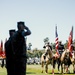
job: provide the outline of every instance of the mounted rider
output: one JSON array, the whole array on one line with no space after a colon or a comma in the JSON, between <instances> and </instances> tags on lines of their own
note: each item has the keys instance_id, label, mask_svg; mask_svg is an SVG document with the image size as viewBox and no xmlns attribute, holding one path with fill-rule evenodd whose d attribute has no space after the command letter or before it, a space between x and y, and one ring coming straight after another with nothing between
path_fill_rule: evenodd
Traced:
<instances>
[{"instance_id":1,"label":"mounted rider","mask_svg":"<svg viewBox=\"0 0 75 75\"><path fill-rule=\"evenodd\" d=\"M61 56L65 49L63 43L62 45L62 41L59 41L58 48L59 55Z\"/></svg>"},{"instance_id":2,"label":"mounted rider","mask_svg":"<svg viewBox=\"0 0 75 75\"><path fill-rule=\"evenodd\" d=\"M45 50L45 52L43 56L44 56L44 59L46 59L46 57L48 54L47 49L45 48L50 47L48 48L52 50L52 47L48 41L48 43L43 46L43 47Z\"/></svg>"}]
</instances>

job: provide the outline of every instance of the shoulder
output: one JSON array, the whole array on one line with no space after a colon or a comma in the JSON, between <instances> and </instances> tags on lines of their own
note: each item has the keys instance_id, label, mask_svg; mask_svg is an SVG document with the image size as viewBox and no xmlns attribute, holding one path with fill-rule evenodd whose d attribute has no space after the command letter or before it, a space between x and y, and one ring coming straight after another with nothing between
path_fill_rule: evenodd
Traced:
<instances>
[{"instance_id":1,"label":"shoulder","mask_svg":"<svg viewBox=\"0 0 75 75\"><path fill-rule=\"evenodd\" d=\"M5 43L5 48L9 46L10 48L9 44L10 46L10 40L7 40Z\"/></svg>"}]
</instances>

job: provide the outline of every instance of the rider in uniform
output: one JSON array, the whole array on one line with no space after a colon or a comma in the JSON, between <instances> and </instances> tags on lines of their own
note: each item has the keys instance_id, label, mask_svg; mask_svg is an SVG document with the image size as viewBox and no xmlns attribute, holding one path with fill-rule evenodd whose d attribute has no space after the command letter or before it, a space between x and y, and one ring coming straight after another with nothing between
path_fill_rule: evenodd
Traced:
<instances>
[{"instance_id":1,"label":"rider in uniform","mask_svg":"<svg viewBox=\"0 0 75 75\"><path fill-rule=\"evenodd\" d=\"M57 61L58 65L58 69L59 69L61 61L60 62L60 58L65 49L64 46L60 40L58 46L58 51L59 57Z\"/></svg>"},{"instance_id":2,"label":"rider in uniform","mask_svg":"<svg viewBox=\"0 0 75 75\"><path fill-rule=\"evenodd\" d=\"M59 41L58 50L58 51L60 55L61 56L64 51L65 47L64 49L64 46L61 41Z\"/></svg>"},{"instance_id":3,"label":"rider in uniform","mask_svg":"<svg viewBox=\"0 0 75 75\"><path fill-rule=\"evenodd\" d=\"M47 44L43 46L43 48L46 49L46 47L48 46L52 51L52 47L49 42ZM48 53L45 51L47 50L45 50L44 57L44 61L45 60Z\"/></svg>"}]
</instances>

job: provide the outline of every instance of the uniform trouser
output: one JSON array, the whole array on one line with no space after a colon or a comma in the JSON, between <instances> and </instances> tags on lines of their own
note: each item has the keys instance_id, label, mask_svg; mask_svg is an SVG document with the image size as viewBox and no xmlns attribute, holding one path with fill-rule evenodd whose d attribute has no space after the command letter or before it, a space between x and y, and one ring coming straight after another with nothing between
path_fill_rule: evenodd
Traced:
<instances>
[{"instance_id":1,"label":"uniform trouser","mask_svg":"<svg viewBox=\"0 0 75 75\"><path fill-rule=\"evenodd\" d=\"M15 74L13 75L26 75L26 62L27 62L26 58L21 58L21 60L19 60L15 61L15 68L14 72Z\"/></svg>"},{"instance_id":2,"label":"uniform trouser","mask_svg":"<svg viewBox=\"0 0 75 75\"><path fill-rule=\"evenodd\" d=\"M7 75L14 75L14 61L12 60L6 60L6 63Z\"/></svg>"}]
</instances>

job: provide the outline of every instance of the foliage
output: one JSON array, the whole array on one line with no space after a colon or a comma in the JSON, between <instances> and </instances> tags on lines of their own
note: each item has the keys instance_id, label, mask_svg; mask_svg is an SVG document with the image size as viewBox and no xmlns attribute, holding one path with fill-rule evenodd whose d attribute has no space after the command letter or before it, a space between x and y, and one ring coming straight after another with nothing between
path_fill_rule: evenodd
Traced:
<instances>
[{"instance_id":1,"label":"foliage","mask_svg":"<svg viewBox=\"0 0 75 75\"><path fill-rule=\"evenodd\" d=\"M45 44L49 42L49 38L47 36L44 40L44 42Z\"/></svg>"},{"instance_id":2,"label":"foliage","mask_svg":"<svg viewBox=\"0 0 75 75\"><path fill-rule=\"evenodd\" d=\"M27 50L27 56L30 57L41 57L41 56L44 52L44 50L38 50L38 48L33 49L35 50ZM52 48L54 53L55 53L56 49L55 51L55 43L51 43ZM49 38L47 36L44 40L45 45L47 42L49 42ZM66 42L64 44L65 50L67 47L68 41L66 39ZM75 46L75 38L73 42L74 48ZM31 45L31 43L28 44Z\"/></svg>"},{"instance_id":3,"label":"foliage","mask_svg":"<svg viewBox=\"0 0 75 75\"><path fill-rule=\"evenodd\" d=\"M29 51L28 49L27 54L28 58L31 57L31 58L34 57L39 57L37 58L41 57L41 56L44 52L44 50L35 50L31 51L33 50Z\"/></svg>"}]
</instances>

